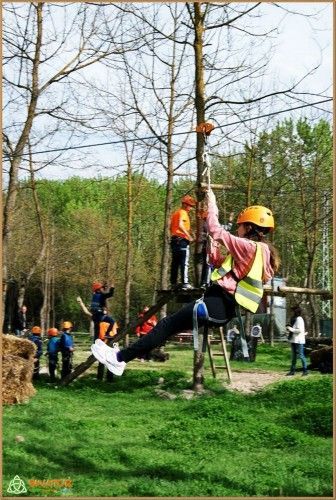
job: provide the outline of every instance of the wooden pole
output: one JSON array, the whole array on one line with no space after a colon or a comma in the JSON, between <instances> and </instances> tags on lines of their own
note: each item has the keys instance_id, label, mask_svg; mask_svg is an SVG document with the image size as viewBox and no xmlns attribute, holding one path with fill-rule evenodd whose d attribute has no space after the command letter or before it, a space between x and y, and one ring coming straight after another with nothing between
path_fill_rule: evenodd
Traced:
<instances>
[{"instance_id":1,"label":"wooden pole","mask_svg":"<svg viewBox=\"0 0 336 500\"><path fill-rule=\"evenodd\" d=\"M283 297L290 293L307 294L320 295L322 300L333 300L333 294L329 290L323 289L316 289L297 287L290 287L282 286L284 287L279 286L276 290L272 290L272 286L264 286L264 292L268 295L281 296Z\"/></svg>"}]
</instances>

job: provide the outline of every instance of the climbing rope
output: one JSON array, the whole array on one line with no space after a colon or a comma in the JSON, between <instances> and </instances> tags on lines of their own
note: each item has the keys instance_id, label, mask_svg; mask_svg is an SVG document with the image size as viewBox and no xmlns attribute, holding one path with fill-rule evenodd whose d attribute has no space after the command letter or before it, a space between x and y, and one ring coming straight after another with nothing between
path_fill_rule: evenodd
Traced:
<instances>
[{"instance_id":1,"label":"climbing rope","mask_svg":"<svg viewBox=\"0 0 336 500\"><path fill-rule=\"evenodd\" d=\"M202 133L203 137L204 144L203 161L204 169L202 173L202 177L205 177L209 189L210 189L211 179L211 165L208 139L212 131L215 128L213 124L206 122L199 124L196 128L196 132Z\"/></svg>"}]
</instances>

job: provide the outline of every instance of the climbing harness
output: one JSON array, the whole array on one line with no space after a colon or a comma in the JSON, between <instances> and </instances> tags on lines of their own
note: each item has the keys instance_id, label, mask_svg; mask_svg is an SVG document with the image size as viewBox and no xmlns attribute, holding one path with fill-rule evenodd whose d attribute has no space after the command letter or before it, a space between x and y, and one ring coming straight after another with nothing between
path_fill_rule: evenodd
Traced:
<instances>
[{"instance_id":1,"label":"climbing harness","mask_svg":"<svg viewBox=\"0 0 336 500\"><path fill-rule=\"evenodd\" d=\"M213 324L223 325L223 320L219 320L215 318L210 317L204 300L204 294L200 299L196 300L193 309L193 331L192 329L194 351L199 351L198 326L198 319L205 319L206 321L204 328L202 352L205 352L206 346L206 337L209 323L215 323Z\"/></svg>"}]
</instances>

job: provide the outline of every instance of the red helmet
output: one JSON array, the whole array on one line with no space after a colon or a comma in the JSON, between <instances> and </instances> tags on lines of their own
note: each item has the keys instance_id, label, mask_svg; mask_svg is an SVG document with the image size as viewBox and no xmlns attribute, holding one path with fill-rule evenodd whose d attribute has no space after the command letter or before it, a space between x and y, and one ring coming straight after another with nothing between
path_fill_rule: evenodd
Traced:
<instances>
[{"instance_id":1,"label":"red helmet","mask_svg":"<svg viewBox=\"0 0 336 500\"><path fill-rule=\"evenodd\" d=\"M95 292L102 288L103 286L103 284L99 282L94 282L92 285L92 291Z\"/></svg>"},{"instance_id":2,"label":"red helmet","mask_svg":"<svg viewBox=\"0 0 336 500\"><path fill-rule=\"evenodd\" d=\"M41 335L42 332L41 327L37 326L33 326L31 330L31 334L32 333L36 335Z\"/></svg>"},{"instance_id":3,"label":"red helmet","mask_svg":"<svg viewBox=\"0 0 336 500\"><path fill-rule=\"evenodd\" d=\"M182 203L183 203L188 205L192 207L196 206L196 201L193 197L189 195L186 195L181 198Z\"/></svg>"},{"instance_id":4,"label":"red helmet","mask_svg":"<svg viewBox=\"0 0 336 500\"><path fill-rule=\"evenodd\" d=\"M51 328L49 328L47 332L48 336L53 337L57 336L58 334L59 333L57 328L53 327Z\"/></svg>"}]
</instances>

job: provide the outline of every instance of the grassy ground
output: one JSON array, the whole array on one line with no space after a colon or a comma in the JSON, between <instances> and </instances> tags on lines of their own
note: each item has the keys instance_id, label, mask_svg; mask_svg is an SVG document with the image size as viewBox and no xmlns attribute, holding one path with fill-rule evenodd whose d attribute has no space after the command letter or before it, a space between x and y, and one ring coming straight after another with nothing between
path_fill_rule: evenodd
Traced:
<instances>
[{"instance_id":1,"label":"grassy ground","mask_svg":"<svg viewBox=\"0 0 336 500\"><path fill-rule=\"evenodd\" d=\"M332 496L332 376L317 373L280 382L255 395L245 395L229 392L220 380L213 380L207 367L206 372L206 387L211 393L189 401L182 398L180 390L189 388L192 370L192 352L191 347L168 347L172 358L166 363L131 363L123 376L110 383L95 380L95 368L67 388L50 386L45 376L37 385L37 394L27 404L5 407L3 413L3 489L5 494L11 479L17 474L25 483L28 496L154 496ZM232 363L232 369L257 369L283 371L288 367L289 352L287 347L280 346L259 346L256 363ZM50 482L38 487L28 486L31 479L42 480L68 479L72 481L68 488L51 487ZM159 398L155 391L159 377L164 377L165 383L159 387L179 396L173 400ZM24 441L16 442L17 435L23 436Z\"/></svg>"}]
</instances>

